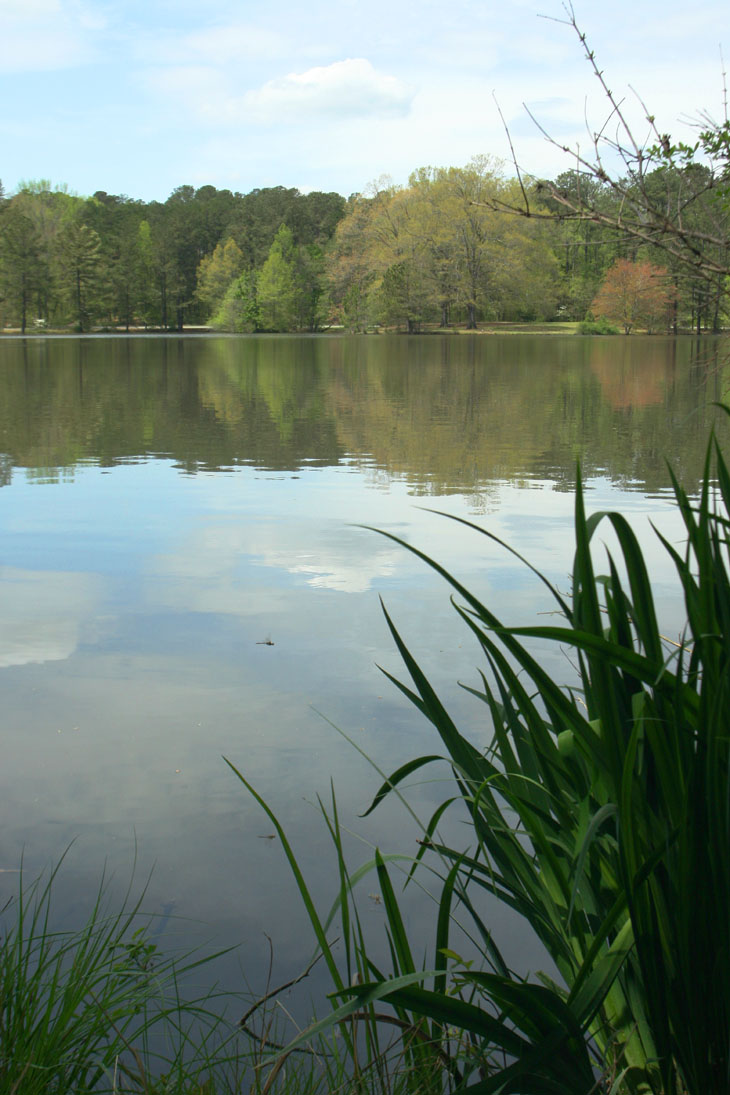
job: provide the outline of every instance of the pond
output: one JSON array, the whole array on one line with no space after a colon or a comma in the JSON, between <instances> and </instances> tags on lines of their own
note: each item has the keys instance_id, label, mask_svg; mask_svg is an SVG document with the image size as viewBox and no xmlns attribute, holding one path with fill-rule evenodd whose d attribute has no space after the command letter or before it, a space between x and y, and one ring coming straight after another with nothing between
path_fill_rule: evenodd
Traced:
<instances>
[{"instance_id":1,"label":"pond","mask_svg":"<svg viewBox=\"0 0 730 1095\"><path fill-rule=\"evenodd\" d=\"M136 860L136 879L151 876L144 907L160 914L160 932L177 940L203 938L241 945L222 980L262 987L270 937L281 979L304 965L313 943L272 825L221 758L228 757L274 808L292 839L314 891L327 907L334 891L333 859L316 801L335 788L355 867L372 849L415 851L418 826L395 804L359 821L385 771L421 752L439 751L433 733L376 667L402 675L378 596L473 741L489 740L483 712L457 683L475 681L478 652L456 617L443 582L407 550L371 529L388 531L441 560L508 622L528 624L552 607L538 581L512 555L433 509L474 521L510 543L566 591L571 563L573 489L580 460L590 509L619 508L634 521L647 548L667 633L677 633L681 619L672 573L648 522L676 536L665 456L691 491L701 476L706 440L730 372L717 342L686 339L436 335L405 337L112 337L4 339L0 342L0 665L3 696L0 855L0 907L16 888L19 863L32 878L72 845L59 881L57 910L64 924L83 917L105 868L121 894ZM528 967L540 957L495 911L505 953ZM443 793L443 784L421 783L409 791L415 809L427 818ZM362 908L374 933L383 921L375 884L364 883ZM543 654L562 680L572 673L566 657L554 649ZM415 931L429 918L415 896L406 907Z\"/></svg>"}]
</instances>

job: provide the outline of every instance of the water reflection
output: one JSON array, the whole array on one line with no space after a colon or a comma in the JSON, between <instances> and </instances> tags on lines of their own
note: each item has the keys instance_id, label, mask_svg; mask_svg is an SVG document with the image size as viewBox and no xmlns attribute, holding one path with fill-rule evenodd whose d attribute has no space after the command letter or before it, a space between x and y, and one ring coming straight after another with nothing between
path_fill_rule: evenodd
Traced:
<instances>
[{"instance_id":1,"label":"water reflection","mask_svg":"<svg viewBox=\"0 0 730 1095\"><path fill-rule=\"evenodd\" d=\"M656 490L667 482L663 457L675 459L692 486L700 474L710 403L726 389L727 367L713 340L634 338L433 337L429 338L205 338L73 339L2 342L0 422L5 453L0 482L9 481L9 464L26 468L41 482L53 482L89 459L108 467L144 455L171 457L186 472L229 469L244 464L270 470L295 471L303 467L350 465L373 468L373 479L403 475L416 493L437 494L468 491L479 496L493 480L532 477L573 483L575 457L580 456L587 474L603 472L638 489Z\"/></svg>"},{"instance_id":2,"label":"water reflection","mask_svg":"<svg viewBox=\"0 0 730 1095\"><path fill-rule=\"evenodd\" d=\"M418 507L424 502L460 517L480 515L493 533L516 546L564 590L572 560L572 484L580 457L592 509L618 506L636 521L659 597L665 634L679 628L670 567L647 522L652 519L670 539L676 534L666 499L668 454L691 489L700 474L713 400L724 390L728 365L713 358L715 343L656 339L431 338L165 338L0 340L0 538L0 677L3 685L0 868L15 868L23 851L31 874L79 837L66 907L74 911L95 888L105 861L124 873L136 846L142 870L157 862L148 903L204 922L221 941L245 942L243 962L255 984L264 930L272 936L287 974L309 950L309 938L279 849L261 838L266 822L220 761L222 753L240 764L295 834L315 891L325 891L331 874L316 813L302 800L327 791L331 775L340 793L343 823L353 826L380 779L316 711L321 711L387 770L439 744L374 666L402 673L375 594L380 593L456 717L479 744L487 741L484 713L455 682L477 683L477 652L469 646L440 581L410 554L358 525L383 528L429 551L476 588L500 617L528 624L551 607L540 584L498 546ZM365 835L372 843L413 849L417 832L409 820L387 813L368 819ZM414 802L428 816L441 791L431 784L413 789ZM560 652L543 655L557 680L571 672ZM507 922L505 951L522 955L525 943ZM0 907L11 877L0 873Z\"/></svg>"},{"instance_id":3,"label":"water reflection","mask_svg":"<svg viewBox=\"0 0 730 1095\"><path fill-rule=\"evenodd\" d=\"M69 657L76 651L83 626L92 614L99 596L99 584L94 575L44 570L33 571L10 567L0 567L0 581L3 609L0 618L0 668L63 660Z\"/></svg>"}]
</instances>

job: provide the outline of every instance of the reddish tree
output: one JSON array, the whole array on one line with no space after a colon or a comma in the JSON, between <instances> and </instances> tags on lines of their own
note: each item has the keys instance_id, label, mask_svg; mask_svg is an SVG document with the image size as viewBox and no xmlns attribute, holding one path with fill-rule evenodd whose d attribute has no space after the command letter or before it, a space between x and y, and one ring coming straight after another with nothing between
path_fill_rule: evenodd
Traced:
<instances>
[{"instance_id":1,"label":"reddish tree","mask_svg":"<svg viewBox=\"0 0 730 1095\"><path fill-rule=\"evenodd\" d=\"M632 262L619 258L608 271L602 285L592 303L591 309L595 317L603 316L622 325L626 334L637 326L650 330L668 321L671 307L674 297L674 292L666 269L647 262Z\"/></svg>"}]
</instances>

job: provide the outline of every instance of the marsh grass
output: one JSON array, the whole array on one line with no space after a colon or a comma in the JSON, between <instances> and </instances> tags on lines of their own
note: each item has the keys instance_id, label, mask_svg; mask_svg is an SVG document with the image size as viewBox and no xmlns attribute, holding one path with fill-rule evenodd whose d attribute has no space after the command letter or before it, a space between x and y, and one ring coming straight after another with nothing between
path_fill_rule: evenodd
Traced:
<instances>
[{"instance_id":1,"label":"marsh grass","mask_svg":"<svg viewBox=\"0 0 730 1095\"><path fill-rule=\"evenodd\" d=\"M61 1095L91 1092L198 1093L239 1089L237 1078L243 1069L245 1055L225 1015L226 999L213 991L195 996L190 983L220 955L192 952L165 958L153 938L155 919L141 913L144 892L134 901L129 890L121 907L112 901L108 885L102 884L86 922L80 929L64 931L53 928L52 895L59 866L46 878L27 884L22 874L16 895L5 905L0 921L0 1090L5 1095Z\"/></svg>"},{"instance_id":2,"label":"marsh grass","mask_svg":"<svg viewBox=\"0 0 730 1095\"><path fill-rule=\"evenodd\" d=\"M63 861L48 876L26 884L22 870L17 891L0 912L0 1094L5 1095L120 1095L124 1092L139 1095L327 1095L351 1091L351 1054L360 1034L348 1039L322 1033L306 1039L306 1044L271 1066L269 1058L298 1031L280 997L308 975L309 970L283 985L271 987L256 999L242 972L242 991L199 990L200 982L210 985L216 961L235 961L234 952L197 949L167 954L154 916L142 912L146 887L133 899L131 883L121 903L113 887L103 880L84 925L66 931L54 927L53 892ZM358 1018L353 1015L348 1028L357 1032Z\"/></svg>"},{"instance_id":3,"label":"marsh grass","mask_svg":"<svg viewBox=\"0 0 730 1095\"><path fill-rule=\"evenodd\" d=\"M287 838L272 811L235 768L278 830L333 983L332 1012L291 1043L288 1053L328 1030L340 1029L355 1087L363 1073L417 1092L467 1089L475 1094L586 1095L590 1092L723 1095L730 1089L730 570L728 548L730 473L714 439L708 448L700 497L691 500L673 475L674 503L684 525L685 543L680 549L656 533L676 569L687 618L679 643L668 643L660 633L649 571L634 532L620 512L586 514L580 476L575 499L575 552L570 599L541 577L564 620L561 626L508 627L439 563L394 536L384 534L422 559L452 587L454 608L483 654L481 684L467 689L492 726L492 741L484 751L453 720L387 613L386 620L410 679L407 683L385 674L435 728L443 753L415 758L384 779L369 810L402 790L408 777L446 758L453 774L452 786L425 826L408 871L409 882L425 873L437 880L430 968L416 962L386 858L379 853L355 873L347 870L335 799L324 815L333 844L337 895L329 916L320 915ZM527 981L507 966L483 911L493 895L537 934L560 977ZM387 922L388 969L382 971L372 959L356 910L355 885L368 870L378 876ZM577 682L561 688L527 646L536 640L565 648L576 665ZM438 836L443 817L456 810L467 823L465 842L457 847ZM457 922L476 944L479 960L461 958L453 937ZM610 525L618 549L598 556L596 532ZM337 962L328 932L336 919L345 947L344 962ZM493 541L496 537L467 521L451 517Z\"/></svg>"}]
</instances>

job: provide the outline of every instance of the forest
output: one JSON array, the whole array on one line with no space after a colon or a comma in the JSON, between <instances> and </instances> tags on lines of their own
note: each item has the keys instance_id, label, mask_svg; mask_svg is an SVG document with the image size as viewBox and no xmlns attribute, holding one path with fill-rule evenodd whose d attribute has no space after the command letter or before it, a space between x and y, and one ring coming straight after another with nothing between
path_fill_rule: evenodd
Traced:
<instances>
[{"instance_id":1,"label":"forest","mask_svg":"<svg viewBox=\"0 0 730 1095\"><path fill-rule=\"evenodd\" d=\"M567 171L551 182L508 177L499 161L481 155L463 167L417 169L404 187L383 179L347 199L338 194L272 187L241 194L209 186L179 186L165 202L145 202L100 191L85 199L45 180L24 183L9 197L0 190L0 330L180 330L196 326L236 332L270 331L476 329L480 322L587 321L586 329L601 332L720 330L727 319L725 266L730 245L730 207L720 199L709 167L672 157L645 176L641 187L694 235L704 239L704 256L716 252L716 274L705 265L701 277L659 244L620 229L625 190L584 170ZM590 205L591 217L569 216L573 204ZM516 211L529 202L529 217Z\"/></svg>"}]
</instances>

